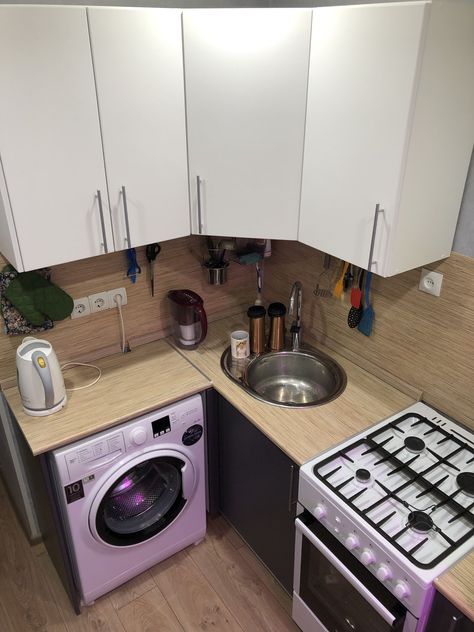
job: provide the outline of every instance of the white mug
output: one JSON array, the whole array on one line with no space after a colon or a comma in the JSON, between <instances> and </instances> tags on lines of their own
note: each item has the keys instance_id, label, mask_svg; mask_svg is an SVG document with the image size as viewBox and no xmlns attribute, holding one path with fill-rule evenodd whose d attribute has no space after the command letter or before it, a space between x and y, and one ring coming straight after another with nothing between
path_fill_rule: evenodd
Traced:
<instances>
[{"instance_id":1,"label":"white mug","mask_svg":"<svg viewBox=\"0 0 474 632\"><path fill-rule=\"evenodd\" d=\"M240 359L247 358L250 353L249 337L249 333L245 331L235 331L231 333L231 351L232 357L236 359Z\"/></svg>"}]
</instances>

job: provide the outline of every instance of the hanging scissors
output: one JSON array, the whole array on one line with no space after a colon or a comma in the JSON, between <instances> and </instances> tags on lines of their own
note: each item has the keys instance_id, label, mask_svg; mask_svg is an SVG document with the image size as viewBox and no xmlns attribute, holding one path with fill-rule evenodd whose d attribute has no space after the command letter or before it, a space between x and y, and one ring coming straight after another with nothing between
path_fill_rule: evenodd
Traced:
<instances>
[{"instance_id":1,"label":"hanging scissors","mask_svg":"<svg viewBox=\"0 0 474 632\"><path fill-rule=\"evenodd\" d=\"M160 244L155 242L146 246L146 257L149 263L150 281L151 291L151 295L154 296L154 273L155 261L157 256L160 252L161 248Z\"/></svg>"}]
</instances>

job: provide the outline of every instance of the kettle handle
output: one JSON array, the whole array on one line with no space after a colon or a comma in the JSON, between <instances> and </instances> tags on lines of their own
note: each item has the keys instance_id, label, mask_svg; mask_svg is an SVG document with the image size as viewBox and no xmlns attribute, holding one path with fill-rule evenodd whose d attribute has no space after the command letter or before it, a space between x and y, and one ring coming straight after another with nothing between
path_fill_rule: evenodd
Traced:
<instances>
[{"instance_id":1,"label":"kettle handle","mask_svg":"<svg viewBox=\"0 0 474 632\"><path fill-rule=\"evenodd\" d=\"M200 343L204 340L207 334L208 325L207 320L207 316L205 311L202 305L200 305L195 308L197 313L198 313L201 326L201 336L199 342Z\"/></svg>"},{"instance_id":2,"label":"kettle handle","mask_svg":"<svg viewBox=\"0 0 474 632\"><path fill-rule=\"evenodd\" d=\"M48 360L44 354L39 351L34 351L32 357L33 365L39 376L43 385L45 396L45 408L48 409L54 407L54 395L51 372Z\"/></svg>"}]
</instances>

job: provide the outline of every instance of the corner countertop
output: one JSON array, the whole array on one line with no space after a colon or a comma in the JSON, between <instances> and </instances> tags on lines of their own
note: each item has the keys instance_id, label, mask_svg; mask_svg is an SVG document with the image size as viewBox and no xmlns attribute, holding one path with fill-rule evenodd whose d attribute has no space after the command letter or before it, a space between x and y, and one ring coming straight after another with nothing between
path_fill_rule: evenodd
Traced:
<instances>
[{"instance_id":1,"label":"corner countertop","mask_svg":"<svg viewBox=\"0 0 474 632\"><path fill-rule=\"evenodd\" d=\"M3 393L34 455L38 455L88 436L150 411L209 388L211 383L165 341L161 340L138 347L130 353L113 355L93 362L103 371L100 381L90 388L69 392L67 406L60 411L46 417L32 417L23 412L18 387L7 388ZM89 383L97 376L96 370L79 367L64 372L66 387L76 387Z\"/></svg>"}]
</instances>

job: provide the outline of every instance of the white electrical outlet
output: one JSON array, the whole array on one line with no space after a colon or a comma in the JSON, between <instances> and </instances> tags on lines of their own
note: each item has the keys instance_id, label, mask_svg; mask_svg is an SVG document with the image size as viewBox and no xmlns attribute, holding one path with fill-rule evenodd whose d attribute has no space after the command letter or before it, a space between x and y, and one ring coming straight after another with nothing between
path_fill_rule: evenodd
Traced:
<instances>
[{"instance_id":1,"label":"white electrical outlet","mask_svg":"<svg viewBox=\"0 0 474 632\"><path fill-rule=\"evenodd\" d=\"M127 304L128 300L127 299L126 289L123 287L112 290L107 291L109 303L110 308L114 308L117 307L117 304L114 297L119 293L122 299L122 306Z\"/></svg>"},{"instance_id":2,"label":"white electrical outlet","mask_svg":"<svg viewBox=\"0 0 474 632\"><path fill-rule=\"evenodd\" d=\"M443 277L443 274L426 269L422 268L420 280L419 285L419 290L431 294L435 296L440 296L441 289Z\"/></svg>"},{"instance_id":3,"label":"white electrical outlet","mask_svg":"<svg viewBox=\"0 0 474 632\"><path fill-rule=\"evenodd\" d=\"M71 314L71 319L79 318L90 314L91 310L89 301L89 297L82 297L84 298L74 299L74 305L73 310Z\"/></svg>"},{"instance_id":4,"label":"white electrical outlet","mask_svg":"<svg viewBox=\"0 0 474 632\"><path fill-rule=\"evenodd\" d=\"M103 292L100 292L89 296L90 308L92 313L102 312L110 308L109 303L107 290Z\"/></svg>"}]
</instances>

